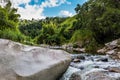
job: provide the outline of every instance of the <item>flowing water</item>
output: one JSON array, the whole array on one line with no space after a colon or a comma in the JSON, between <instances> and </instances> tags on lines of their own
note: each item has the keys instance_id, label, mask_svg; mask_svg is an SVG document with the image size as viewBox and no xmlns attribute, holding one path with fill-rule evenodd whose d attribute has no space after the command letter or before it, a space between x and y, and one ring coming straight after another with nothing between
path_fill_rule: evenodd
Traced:
<instances>
[{"instance_id":1,"label":"flowing water","mask_svg":"<svg viewBox=\"0 0 120 80\"><path fill-rule=\"evenodd\" d=\"M85 74L89 73L89 72L105 70L108 71L106 69L109 67L116 67L120 68L120 61L111 59L108 55L95 55L81 54L73 54L75 55L71 55L73 59L75 59L80 56L85 57L85 59L80 59L80 62L74 62L72 61L68 69L65 73L60 80L70 80L71 75L76 72L81 72L83 75L81 75L83 79L81 80L85 80L84 77ZM109 73L110 76L116 78L120 77L120 73ZM115 80L120 80L120 78L118 79Z\"/></svg>"}]
</instances>

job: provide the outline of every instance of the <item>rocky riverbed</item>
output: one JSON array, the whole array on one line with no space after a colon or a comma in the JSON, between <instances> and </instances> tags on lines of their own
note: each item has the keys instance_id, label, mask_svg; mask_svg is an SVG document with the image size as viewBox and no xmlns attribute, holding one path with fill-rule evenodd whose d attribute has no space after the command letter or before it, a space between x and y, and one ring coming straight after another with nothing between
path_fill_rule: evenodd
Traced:
<instances>
[{"instance_id":1,"label":"rocky riverbed","mask_svg":"<svg viewBox=\"0 0 120 80\"><path fill-rule=\"evenodd\" d=\"M107 43L112 47L107 46L103 49L106 49L106 51L104 54L103 52L104 55L95 55L82 53L78 54L69 54L66 52L62 50L56 50L45 48L33 46L24 45L19 43L8 40L2 39L0 39L0 80L120 80L120 64L119 51L120 49L119 44L119 40L116 40L111 43ZM111 49L116 49L117 52L113 54L116 55L117 56L118 55L118 58L116 58L110 57L114 55L112 54L105 54L107 52L108 52L107 50L113 50ZM112 46L114 45L115 47L113 48ZM63 76L60 78L61 74ZM72 57L72 61L71 59Z\"/></svg>"},{"instance_id":2,"label":"rocky riverbed","mask_svg":"<svg viewBox=\"0 0 120 80\"><path fill-rule=\"evenodd\" d=\"M60 80L120 80L120 62L119 60L115 60L111 59L108 55L96 55L80 54L73 54L75 55L70 55L72 56L72 60L70 65L68 69L65 74L64 74Z\"/></svg>"}]
</instances>

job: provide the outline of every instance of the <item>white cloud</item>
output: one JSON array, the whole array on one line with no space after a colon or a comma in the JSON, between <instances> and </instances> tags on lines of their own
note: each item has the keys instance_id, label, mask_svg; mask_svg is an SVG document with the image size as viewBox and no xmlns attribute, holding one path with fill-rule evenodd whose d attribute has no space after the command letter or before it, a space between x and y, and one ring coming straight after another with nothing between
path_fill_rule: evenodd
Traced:
<instances>
[{"instance_id":1,"label":"white cloud","mask_svg":"<svg viewBox=\"0 0 120 80\"><path fill-rule=\"evenodd\" d=\"M66 3L68 1L64 0L47 0L44 2L42 2L41 6L42 8L49 7L53 7L60 6L62 4Z\"/></svg>"},{"instance_id":2,"label":"white cloud","mask_svg":"<svg viewBox=\"0 0 120 80\"><path fill-rule=\"evenodd\" d=\"M6 5L6 1L5 3L4 0L0 0L0 6L3 7Z\"/></svg>"},{"instance_id":3,"label":"white cloud","mask_svg":"<svg viewBox=\"0 0 120 80\"><path fill-rule=\"evenodd\" d=\"M35 5L29 5L29 2L31 2L31 0L11 0L11 1L13 5L12 6L16 8L18 8L18 12L21 16L22 19L32 19L32 18L36 19L40 18L39 19L45 18L44 14L43 13L44 9L48 7L49 9L49 7L53 7L60 6L62 4L66 3L67 4L71 4L71 2L69 2L66 0L46 0L39 5L33 4ZM61 13L63 13L64 15L64 13L68 15L68 13L70 17L72 14L66 11L62 11ZM19 6L20 4L24 4L26 6L24 8ZM38 2L38 0L35 0L35 2ZM4 3L0 4L3 5L3 4Z\"/></svg>"},{"instance_id":4,"label":"white cloud","mask_svg":"<svg viewBox=\"0 0 120 80\"><path fill-rule=\"evenodd\" d=\"M68 17L73 16L73 14L66 10L61 10L59 14L60 16L64 17Z\"/></svg>"},{"instance_id":5,"label":"white cloud","mask_svg":"<svg viewBox=\"0 0 120 80\"><path fill-rule=\"evenodd\" d=\"M25 8L21 7L18 8L18 13L22 14L21 15L21 18L24 19L33 19L31 18L38 19L42 19L46 17L43 15L43 8L39 8L39 6L35 5L34 6L28 5L26 5Z\"/></svg>"},{"instance_id":6,"label":"white cloud","mask_svg":"<svg viewBox=\"0 0 120 80\"><path fill-rule=\"evenodd\" d=\"M19 7L20 4L27 4L32 0L10 0L12 3L14 7Z\"/></svg>"},{"instance_id":7,"label":"white cloud","mask_svg":"<svg viewBox=\"0 0 120 80\"><path fill-rule=\"evenodd\" d=\"M29 2L32 0L11 0L11 1L13 5L13 7L18 8L18 12L21 16L21 19L29 19L29 20L33 18L36 19L42 19L46 17L43 15L43 13L44 9L42 7L41 9L39 5L29 5ZM19 6L20 4L24 4L26 6L24 8ZM36 1L37 1L38 0L36 0Z\"/></svg>"}]
</instances>

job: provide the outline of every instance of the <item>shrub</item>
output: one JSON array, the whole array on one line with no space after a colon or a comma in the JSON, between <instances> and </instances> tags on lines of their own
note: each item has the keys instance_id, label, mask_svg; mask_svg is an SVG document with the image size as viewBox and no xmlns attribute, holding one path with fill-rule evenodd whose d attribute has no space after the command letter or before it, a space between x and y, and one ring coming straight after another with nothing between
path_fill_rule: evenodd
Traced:
<instances>
[{"instance_id":1,"label":"shrub","mask_svg":"<svg viewBox=\"0 0 120 80\"><path fill-rule=\"evenodd\" d=\"M93 37L92 36L92 32L89 30L83 29L85 30L79 30L75 31L75 32L72 37L70 41L70 42L79 44L84 46L89 43L92 39Z\"/></svg>"},{"instance_id":2,"label":"shrub","mask_svg":"<svg viewBox=\"0 0 120 80\"><path fill-rule=\"evenodd\" d=\"M24 42L24 41L26 37L17 31L9 30L11 29L6 29L2 31L0 29L0 38L9 39L14 41L23 42Z\"/></svg>"}]
</instances>

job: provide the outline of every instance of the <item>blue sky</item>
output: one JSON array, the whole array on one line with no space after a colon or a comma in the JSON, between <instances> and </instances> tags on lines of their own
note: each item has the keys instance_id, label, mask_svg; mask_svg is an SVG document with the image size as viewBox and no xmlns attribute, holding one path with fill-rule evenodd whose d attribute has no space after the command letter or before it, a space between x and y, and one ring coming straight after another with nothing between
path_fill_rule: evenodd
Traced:
<instances>
[{"instance_id":1,"label":"blue sky","mask_svg":"<svg viewBox=\"0 0 120 80\"><path fill-rule=\"evenodd\" d=\"M59 16L64 17L71 16L75 15L75 11L74 8L75 8L77 4L81 4L81 5L85 2L87 1L85 0L11 0L11 3L12 1L14 7L18 8L18 12L21 16L22 19L33 19L31 18L37 19L41 19L47 17L52 17Z\"/></svg>"}]
</instances>

